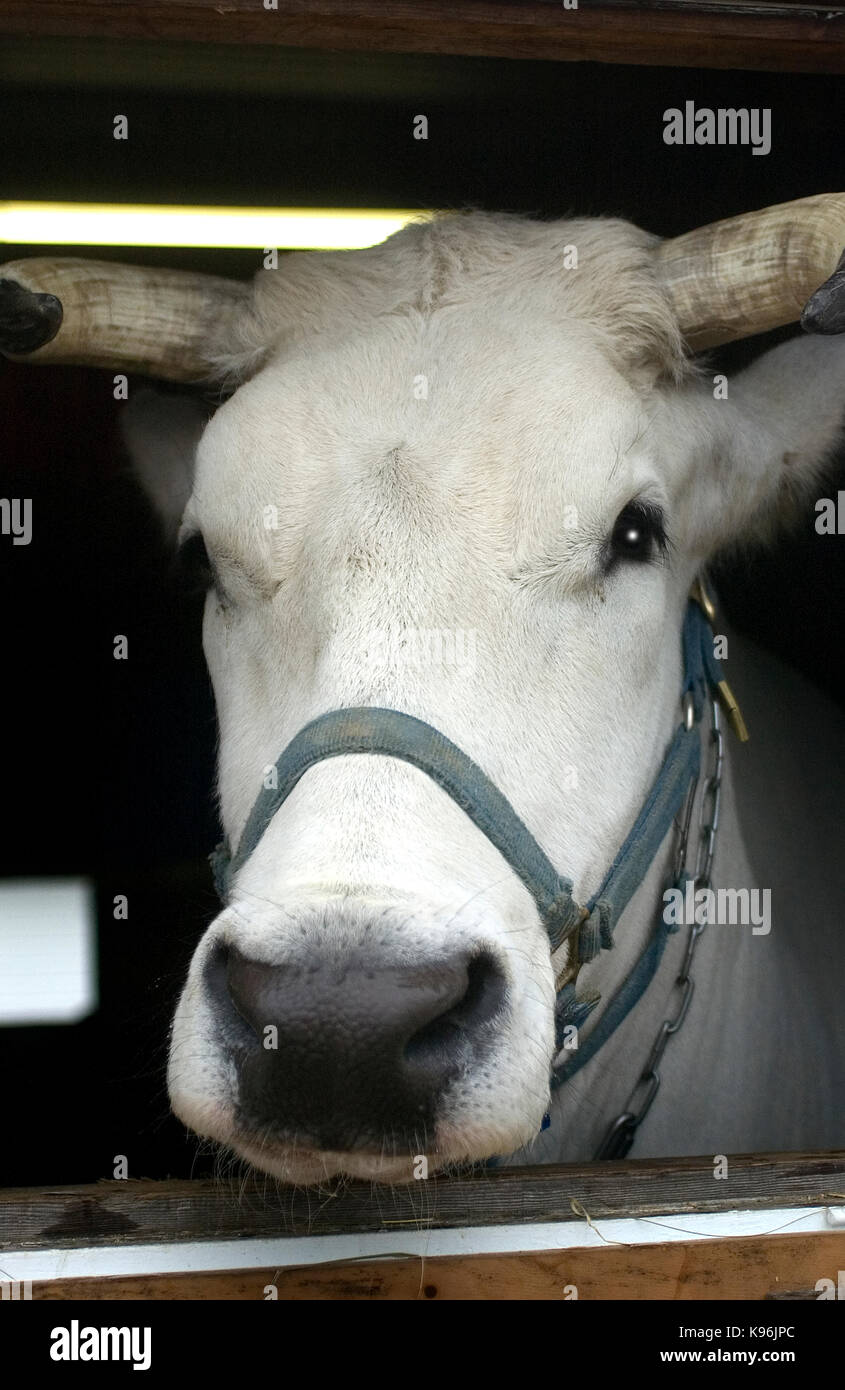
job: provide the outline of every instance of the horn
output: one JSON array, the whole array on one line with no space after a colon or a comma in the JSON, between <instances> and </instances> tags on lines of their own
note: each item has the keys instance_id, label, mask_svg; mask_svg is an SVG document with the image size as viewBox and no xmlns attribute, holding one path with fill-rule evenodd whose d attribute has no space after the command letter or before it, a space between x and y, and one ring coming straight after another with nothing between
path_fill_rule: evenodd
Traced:
<instances>
[{"instance_id":1,"label":"horn","mask_svg":"<svg viewBox=\"0 0 845 1390\"><path fill-rule=\"evenodd\" d=\"M845 194L831 193L804 198L714 223L661 243L657 250L658 276L673 305L682 333L693 350L704 349L798 321L809 332L834 333L845 329L845 261L841 260L845 243Z\"/></svg>"},{"instance_id":2,"label":"horn","mask_svg":"<svg viewBox=\"0 0 845 1390\"><path fill-rule=\"evenodd\" d=\"M44 364L64 363L130 370L173 381L200 381L212 374L216 353L225 347L226 329L251 300L251 285L210 275L81 259L47 257L26 259L0 265L0 351L11 357Z\"/></svg>"}]
</instances>

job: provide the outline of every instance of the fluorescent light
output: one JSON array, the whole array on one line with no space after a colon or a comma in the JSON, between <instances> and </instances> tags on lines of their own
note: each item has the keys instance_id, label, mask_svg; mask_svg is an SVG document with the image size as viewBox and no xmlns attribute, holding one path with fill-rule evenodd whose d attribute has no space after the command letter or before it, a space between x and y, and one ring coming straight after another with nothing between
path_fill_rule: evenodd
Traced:
<instances>
[{"instance_id":1,"label":"fluorescent light","mask_svg":"<svg viewBox=\"0 0 845 1390\"><path fill-rule=\"evenodd\" d=\"M24 1026L78 1022L94 1011L98 1002L96 971L96 911L93 885L84 879L37 879L0 881L0 1025Z\"/></svg>"},{"instance_id":2,"label":"fluorescent light","mask_svg":"<svg viewBox=\"0 0 845 1390\"><path fill-rule=\"evenodd\" d=\"M377 244L409 222L428 219L429 214L404 210L218 207L19 202L0 202L0 242L23 244L244 248L312 249L321 250L362 248Z\"/></svg>"}]
</instances>

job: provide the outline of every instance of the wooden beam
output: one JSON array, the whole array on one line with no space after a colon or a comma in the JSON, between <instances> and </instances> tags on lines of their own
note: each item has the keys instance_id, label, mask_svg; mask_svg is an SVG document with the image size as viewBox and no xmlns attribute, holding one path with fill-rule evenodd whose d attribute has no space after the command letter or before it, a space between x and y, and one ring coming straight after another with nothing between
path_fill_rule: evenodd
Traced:
<instances>
[{"instance_id":1,"label":"wooden beam","mask_svg":"<svg viewBox=\"0 0 845 1390\"><path fill-rule=\"evenodd\" d=\"M329 1300L377 1301L390 1300L562 1300L625 1300L818 1299L817 1281L826 1278L836 1283L838 1270L845 1266L845 1232L735 1238L496 1255L371 1260L292 1268L59 1280L32 1283L32 1298L40 1300L267 1300L267 1287L274 1286L280 1301Z\"/></svg>"},{"instance_id":2,"label":"wooden beam","mask_svg":"<svg viewBox=\"0 0 845 1390\"><path fill-rule=\"evenodd\" d=\"M769 0L582 0L577 9L567 9L557 0L335 0L278 0L278 9L267 9L260 0L49 0L1 0L0 33L36 36L110 37L240 44L272 44L319 49L361 50L713 68L744 68L836 73L845 71L845 8L841 3L808 5Z\"/></svg>"},{"instance_id":3,"label":"wooden beam","mask_svg":"<svg viewBox=\"0 0 845 1390\"><path fill-rule=\"evenodd\" d=\"M771 1207L841 1205L845 1200L845 1152L822 1154L757 1155L730 1157L727 1178L716 1179L712 1159L648 1160L493 1170L461 1177L437 1178L392 1188L377 1188L367 1183L331 1184L322 1190L276 1189L269 1180L229 1186L208 1181L110 1181L75 1187L0 1190L0 1249L44 1249L84 1245L111 1245L287 1235L313 1235L522 1224L580 1220L585 1210L593 1219Z\"/></svg>"}]
</instances>

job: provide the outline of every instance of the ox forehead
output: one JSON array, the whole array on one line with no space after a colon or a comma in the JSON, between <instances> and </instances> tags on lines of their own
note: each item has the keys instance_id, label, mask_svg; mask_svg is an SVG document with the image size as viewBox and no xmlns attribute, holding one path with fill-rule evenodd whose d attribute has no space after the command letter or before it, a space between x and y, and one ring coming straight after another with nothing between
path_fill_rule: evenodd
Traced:
<instances>
[{"instance_id":1,"label":"ox forehead","mask_svg":"<svg viewBox=\"0 0 845 1390\"><path fill-rule=\"evenodd\" d=\"M696 941L666 922L661 891L684 880L704 715L712 702L716 754L702 800L722 792L718 858L710 832L701 883L717 870L740 888L778 874L782 845L761 869L748 851L714 700L730 703L695 580L716 552L748 536L765 537L812 488L841 433L844 196L825 194L662 241L618 220L536 222L477 213L412 227L368 252L292 255L249 287L206 277L66 260L16 262L0 280L0 349L41 362L81 361L235 388L208 425L186 405L141 403L127 430L136 467L207 591L203 636L220 724L219 793L225 841L214 861L224 905L198 944L174 1020L168 1079L173 1108L186 1124L279 1178L304 1183L335 1174L406 1180L419 1152L435 1167L503 1155L588 1158L647 1070L648 1096L623 1114L620 1134L638 1155L832 1145L843 1108L841 1071L812 1040L811 1006L791 994L795 946L789 921L762 937L711 928L696 954L696 994L688 976ZM694 351L795 321L799 296L811 334L766 352L719 397ZM832 874L809 872L803 894L828 961L841 960ZM801 1104L778 1105L782 1046L771 1021L786 1014L810 1039L790 1074ZM461 660L407 661L415 633L472 631ZM817 976L812 1005L822 1016L833 1010L834 967ZM656 1060L679 1023L656 1106ZM813 827L820 859L833 858L821 824ZM582 1060L562 1055L574 1029Z\"/></svg>"}]
</instances>

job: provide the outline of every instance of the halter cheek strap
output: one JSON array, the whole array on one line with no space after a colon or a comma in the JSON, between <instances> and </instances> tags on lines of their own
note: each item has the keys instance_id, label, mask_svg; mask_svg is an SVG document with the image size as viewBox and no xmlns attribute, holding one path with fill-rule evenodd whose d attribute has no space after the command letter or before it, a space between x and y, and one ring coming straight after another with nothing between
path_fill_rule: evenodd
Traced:
<instances>
[{"instance_id":1,"label":"halter cheek strap","mask_svg":"<svg viewBox=\"0 0 845 1390\"><path fill-rule=\"evenodd\" d=\"M659 772L641 810L598 890L584 907L573 901L571 881L560 874L507 798L472 759L436 728L402 711L372 707L354 707L326 712L302 728L279 756L272 784L257 796L234 856L223 842L211 856L217 890L225 904L235 877L253 852L273 818L302 777L312 766L331 757L364 754L397 757L420 769L448 794L490 841L533 896L553 953L569 938L577 938L569 967L559 984L556 1018L559 1038L565 1025L583 1020L599 1000L576 1000L574 980L581 965L593 959L600 949L612 947L614 928L674 821L699 770L700 742L698 726L709 689L717 690L723 678L713 654L712 632L699 602L688 601L682 632L684 675L682 695L685 717L674 735ZM642 993L662 954L662 944L636 996ZM648 950L637 968L641 977Z\"/></svg>"}]
</instances>

